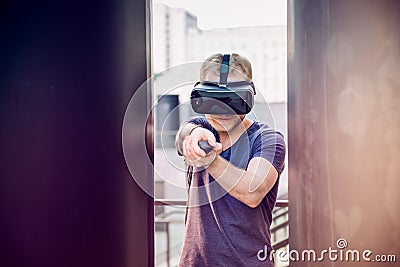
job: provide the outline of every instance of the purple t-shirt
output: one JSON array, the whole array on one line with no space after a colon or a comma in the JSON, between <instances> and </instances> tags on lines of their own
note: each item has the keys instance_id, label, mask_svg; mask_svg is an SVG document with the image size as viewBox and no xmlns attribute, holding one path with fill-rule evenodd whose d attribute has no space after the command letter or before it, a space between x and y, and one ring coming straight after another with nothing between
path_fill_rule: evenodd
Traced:
<instances>
[{"instance_id":1,"label":"purple t-shirt","mask_svg":"<svg viewBox=\"0 0 400 267\"><path fill-rule=\"evenodd\" d=\"M270 239L270 226L272 218L272 211L276 201L280 174L284 170L285 144L283 135L265 124L254 122L231 147L222 152L220 156L239 168L246 169L249 162L253 157L261 157L267 159L275 168L279 175L277 181L257 208L251 208L234 198L221 187L206 170L194 170L190 183L189 196L189 206L187 214L184 243L179 266L185 267L190 266L197 266L201 267L210 266L274 266L267 256L265 261L260 261L256 254L266 246L269 254L272 249ZM204 117L196 117L188 122L199 124L213 132L219 143L219 137L216 131Z\"/></svg>"}]
</instances>

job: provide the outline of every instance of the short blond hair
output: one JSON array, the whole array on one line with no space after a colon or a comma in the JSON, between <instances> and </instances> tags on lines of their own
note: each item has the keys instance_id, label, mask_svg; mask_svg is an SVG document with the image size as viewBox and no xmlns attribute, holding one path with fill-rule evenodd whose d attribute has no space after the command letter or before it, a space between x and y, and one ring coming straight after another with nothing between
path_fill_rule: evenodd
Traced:
<instances>
[{"instance_id":1,"label":"short blond hair","mask_svg":"<svg viewBox=\"0 0 400 267\"><path fill-rule=\"evenodd\" d=\"M236 70L240 72L247 77L247 79L250 83L252 80L252 69L250 61L246 58L235 53L230 55L229 68L229 74ZM200 70L200 80L204 82L207 72L213 72L219 76L221 62L222 64L223 54L218 53L208 57L202 64Z\"/></svg>"}]
</instances>

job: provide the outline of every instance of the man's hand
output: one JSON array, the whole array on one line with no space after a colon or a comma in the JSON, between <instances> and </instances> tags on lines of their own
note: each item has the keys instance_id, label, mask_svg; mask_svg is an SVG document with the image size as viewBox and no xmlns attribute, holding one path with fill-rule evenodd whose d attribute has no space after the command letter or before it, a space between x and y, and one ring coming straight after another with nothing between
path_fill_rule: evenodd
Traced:
<instances>
[{"instance_id":1,"label":"man's hand","mask_svg":"<svg viewBox=\"0 0 400 267\"><path fill-rule=\"evenodd\" d=\"M195 128L189 136L186 136L182 144L182 153L189 165L196 167L201 167L206 168L211 165L216 158L222 151L222 145L216 142L215 137L212 132L204 128L199 127ZM201 141L207 141L213 148L213 150L207 154L199 147L198 142Z\"/></svg>"}]
</instances>

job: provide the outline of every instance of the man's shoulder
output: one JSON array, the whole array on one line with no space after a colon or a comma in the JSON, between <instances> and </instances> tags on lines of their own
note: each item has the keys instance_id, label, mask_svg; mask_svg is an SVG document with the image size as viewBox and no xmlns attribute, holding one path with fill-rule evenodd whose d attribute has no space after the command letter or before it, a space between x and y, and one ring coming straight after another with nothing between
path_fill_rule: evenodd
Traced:
<instances>
[{"instance_id":1,"label":"man's shoulder","mask_svg":"<svg viewBox=\"0 0 400 267\"><path fill-rule=\"evenodd\" d=\"M283 171L284 167L284 162L286 151L286 146L283 134L277 130L264 123L259 123L257 128L258 128L254 141L253 145L254 157L262 157L268 160L273 165L280 175Z\"/></svg>"},{"instance_id":2,"label":"man's shoulder","mask_svg":"<svg viewBox=\"0 0 400 267\"><path fill-rule=\"evenodd\" d=\"M266 123L254 121L254 130L253 132L257 137L264 138L268 136L275 136L275 138L284 138L284 136L281 132L276 129L272 127L268 124Z\"/></svg>"}]
</instances>

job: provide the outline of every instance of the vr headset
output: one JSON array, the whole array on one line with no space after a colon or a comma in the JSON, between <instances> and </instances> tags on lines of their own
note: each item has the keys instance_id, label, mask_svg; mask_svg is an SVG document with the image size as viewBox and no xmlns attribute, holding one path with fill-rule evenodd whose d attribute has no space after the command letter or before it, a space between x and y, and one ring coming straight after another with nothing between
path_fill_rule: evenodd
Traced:
<instances>
[{"instance_id":1,"label":"vr headset","mask_svg":"<svg viewBox=\"0 0 400 267\"><path fill-rule=\"evenodd\" d=\"M230 55L228 54L224 54L220 70L220 79L219 83L206 81L202 82L197 82L192 90L190 99L192 108L196 113L205 114L247 114L252 110L254 103L254 96L256 92L253 82L243 81L227 83L227 81L229 70L229 63Z\"/></svg>"}]
</instances>

